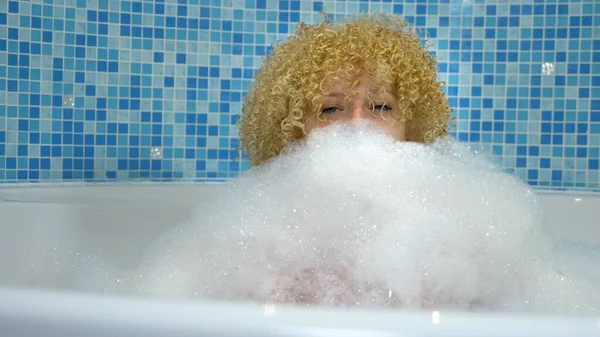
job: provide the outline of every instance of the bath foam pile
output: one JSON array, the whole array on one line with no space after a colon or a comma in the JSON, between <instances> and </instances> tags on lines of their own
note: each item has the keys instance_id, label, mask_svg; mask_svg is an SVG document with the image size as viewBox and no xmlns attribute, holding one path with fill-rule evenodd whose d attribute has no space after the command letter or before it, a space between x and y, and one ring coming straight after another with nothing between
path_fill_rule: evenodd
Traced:
<instances>
[{"instance_id":1,"label":"bath foam pile","mask_svg":"<svg viewBox=\"0 0 600 337\"><path fill-rule=\"evenodd\" d=\"M543 216L536 195L524 184L494 167L488 159L449 139L443 139L432 145L396 142L365 124L340 124L312 133L308 139L267 164L250 170L223 195L197 209L194 219L179 226L156 243L145 264L126 281L135 292L178 298L190 297L223 300L250 300L315 305L481 310L592 313L600 301L592 283L560 275L547 260L551 247L542 231Z\"/></svg>"}]
</instances>

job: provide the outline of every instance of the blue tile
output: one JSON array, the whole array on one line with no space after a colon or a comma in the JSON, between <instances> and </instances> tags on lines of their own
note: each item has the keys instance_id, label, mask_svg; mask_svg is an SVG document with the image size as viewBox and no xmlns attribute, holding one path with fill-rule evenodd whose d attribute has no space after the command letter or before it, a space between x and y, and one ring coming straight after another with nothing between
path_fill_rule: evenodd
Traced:
<instances>
[{"instance_id":1,"label":"blue tile","mask_svg":"<svg viewBox=\"0 0 600 337\"><path fill-rule=\"evenodd\" d=\"M379 3L351 2L332 10L321 1L242 0L243 10L223 7L219 0L196 0L167 6L162 2L122 1L116 9L107 2L99 2L97 7L89 8L84 0L75 1L75 8L59 4L30 4L22 14L20 2L10 0L4 10L0 10L0 25L10 25L10 13L20 25L6 27L5 38L0 38L0 51L5 52L6 67L0 67L0 90L19 94L15 99L19 109L8 107L0 112L18 119L12 126L18 133L18 144L0 169L0 181L50 179L114 179L124 177L178 179L190 174L195 178L233 177L248 167L248 160L230 161L234 154L230 150L239 146L239 138L228 138L245 94L260 63L254 58L272 52L271 42L287 34L300 17L326 9L334 17L386 3L392 11L425 28L441 53L440 72L448 76L447 94L459 120L467 128L454 134L460 141L491 142L499 156L505 144L519 144L519 149L512 170L534 185L562 187L569 186L593 186L590 172L597 173L598 139L589 137L600 135L600 76L600 43L593 38L593 29L600 24L600 6L588 3L577 4L584 15L569 15L569 5L556 1L536 1L532 4L486 4L482 0L461 7L461 17L444 12L439 5L452 2L431 0L400 2L386 0ZM171 161L149 161L150 146L163 146L164 154L181 158L207 158L213 162L198 161L199 172L189 173L174 169ZM551 163L570 157L587 163L588 175L577 174L572 166L554 170ZM76 158L95 157L94 146L107 146L103 164L107 172L94 174L94 162ZM108 42L122 37L130 39L129 62L122 62L120 52ZM565 68L551 77L542 76L540 67L546 61ZM173 139L179 126L189 137L185 144L192 152L179 147ZM65 158L63 172L51 172L49 157ZM75 21L80 9L87 20L85 34L78 31ZM63 97L75 93L76 109L63 109ZM174 110L172 95L187 101L182 105L195 113ZM51 93L45 94L40 81L45 78L52 78ZM51 63L34 64L30 55L50 57ZM537 125L541 134L527 137L528 125ZM41 107L49 107L52 120L41 119ZM91 82L99 73L109 77L106 84ZM24 144L43 144L34 156ZM207 113L216 114L218 125L208 124ZM496 46L485 45L483 38L496 38ZM512 28L519 28L519 39L508 36ZM95 130L87 130L83 122L95 122ZM65 47L52 46L60 35ZM220 54L206 55L218 45ZM115 31L110 30L108 23L121 26ZM154 26L144 24L148 17ZM263 31L254 32L260 23ZM117 116L128 116L124 122Z\"/></svg>"}]
</instances>

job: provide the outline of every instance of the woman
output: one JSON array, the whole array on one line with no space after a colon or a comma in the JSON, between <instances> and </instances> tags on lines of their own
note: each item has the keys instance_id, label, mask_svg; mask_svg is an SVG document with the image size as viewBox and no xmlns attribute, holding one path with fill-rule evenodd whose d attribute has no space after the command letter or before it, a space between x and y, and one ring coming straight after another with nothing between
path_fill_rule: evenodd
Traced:
<instances>
[{"instance_id":1,"label":"woman","mask_svg":"<svg viewBox=\"0 0 600 337\"><path fill-rule=\"evenodd\" d=\"M325 126L333 122L366 119L383 128L387 134L400 141L409 141L429 143L446 134L451 112L448 101L442 89L443 84L437 80L437 63L420 41L412 26L398 18L385 15L375 15L331 23L327 21L314 25L299 24L296 33L285 42L276 46L271 55L266 57L253 85L245 99L240 122L241 144L253 165L258 165L278 155L283 148L304 137L316 128Z\"/></svg>"}]
</instances>

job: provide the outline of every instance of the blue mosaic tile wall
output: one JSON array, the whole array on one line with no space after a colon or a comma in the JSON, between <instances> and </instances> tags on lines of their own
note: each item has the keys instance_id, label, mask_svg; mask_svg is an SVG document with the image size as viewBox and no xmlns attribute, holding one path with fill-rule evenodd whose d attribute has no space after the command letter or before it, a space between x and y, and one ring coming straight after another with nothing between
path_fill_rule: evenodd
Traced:
<instances>
[{"instance_id":1,"label":"blue mosaic tile wall","mask_svg":"<svg viewBox=\"0 0 600 337\"><path fill-rule=\"evenodd\" d=\"M440 78L448 83L446 90L458 119L454 133L462 141L488 144L503 160L507 168L535 186L598 189L599 176L600 122L600 4L590 0L409 0L405 1L211 0L27 0L0 0L0 182L69 180L164 179L222 179L235 177L249 165L236 150L240 142L235 124L243 96L270 45L294 32L297 21L318 22L322 8L335 17L361 12L390 12L403 15L407 20L428 31L440 64Z\"/></svg>"}]
</instances>

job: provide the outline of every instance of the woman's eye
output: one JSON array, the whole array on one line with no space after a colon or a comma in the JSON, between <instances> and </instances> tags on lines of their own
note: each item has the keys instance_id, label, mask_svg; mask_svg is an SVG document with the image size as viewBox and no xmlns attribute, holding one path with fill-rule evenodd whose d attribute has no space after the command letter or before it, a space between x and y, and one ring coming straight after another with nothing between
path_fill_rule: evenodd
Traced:
<instances>
[{"instance_id":1,"label":"woman's eye","mask_svg":"<svg viewBox=\"0 0 600 337\"><path fill-rule=\"evenodd\" d=\"M323 115L324 114L335 114L341 112L341 111L342 110L337 107L328 107L322 110Z\"/></svg>"},{"instance_id":2,"label":"woman's eye","mask_svg":"<svg viewBox=\"0 0 600 337\"><path fill-rule=\"evenodd\" d=\"M375 105L374 108L375 110L382 111L388 111L392 109L392 108L385 104L381 105Z\"/></svg>"}]
</instances>

